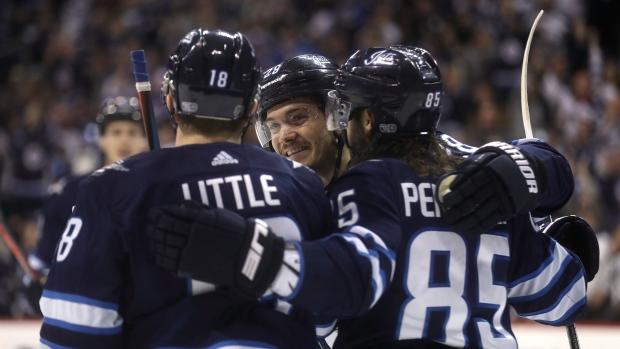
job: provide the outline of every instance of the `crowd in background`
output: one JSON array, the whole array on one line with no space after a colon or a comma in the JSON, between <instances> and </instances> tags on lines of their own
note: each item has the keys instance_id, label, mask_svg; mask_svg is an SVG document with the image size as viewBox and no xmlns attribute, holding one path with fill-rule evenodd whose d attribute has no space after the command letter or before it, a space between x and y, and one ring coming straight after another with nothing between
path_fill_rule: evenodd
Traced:
<instances>
[{"instance_id":1,"label":"crowd in background","mask_svg":"<svg viewBox=\"0 0 620 349\"><path fill-rule=\"evenodd\" d=\"M0 196L5 225L16 236L25 254L33 249L38 238L38 212L51 184L65 175L87 173L101 165L94 120L103 98L120 95L136 96L129 51L145 49L151 80L161 141L165 145L173 145L174 133L165 111L157 99L167 57L184 34L197 27L243 32L255 47L263 71L292 56L305 53L318 53L343 63L357 48L403 44L426 48L439 61L445 94L440 129L467 144L478 146L493 140L524 138L520 101L520 76L525 44L534 19L541 9L545 11L536 30L529 57L528 96L534 136L548 141L570 160L576 181L574 197L558 215L576 214L585 218L599 234L602 258L601 271L589 287L589 319L620 320L620 20L620 2L601 0L347 0L329 1L313 0L12 0L0 2ZM0 315L28 316L28 304L20 292L22 273L4 243L0 241ZM253 132L248 132L248 141L254 142Z\"/></svg>"}]
</instances>

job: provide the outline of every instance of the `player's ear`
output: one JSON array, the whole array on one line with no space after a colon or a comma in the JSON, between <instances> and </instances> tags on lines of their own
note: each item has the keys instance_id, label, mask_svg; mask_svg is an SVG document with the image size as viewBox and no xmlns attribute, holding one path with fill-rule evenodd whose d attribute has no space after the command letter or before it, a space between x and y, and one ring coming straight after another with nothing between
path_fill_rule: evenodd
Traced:
<instances>
[{"instance_id":1,"label":"player's ear","mask_svg":"<svg viewBox=\"0 0 620 349\"><path fill-rule=\"evenodd\" d=\"M174 101L172 95L173 94L167 94L166 97L166 106L170 114L174 115L176 112L175 108L174 107Z\"/></svg>"},{"instance_id":2,"label":"player's ear","mask_svg":"<svg viewBox=\"0 0 620 349\"><path fill-rule=\"evenodd\" d=\"M371 134L372 132L372 127L374 120L374 115L370 109L366 108L365 108L361 115L361 123L366 134Z\"/></svg>"},{"instance_id":3,"label":"player's ear","mask_svg":"<svg viewBox=\"0 0 620 349\"><path fill-rule=\"evenodd\" d=\"M175 107L174 109L174 100L172 94L167 94L166 97L166 106L170 114L173 118L175 123L178 123Z\"/></svg>"}]
</instances>

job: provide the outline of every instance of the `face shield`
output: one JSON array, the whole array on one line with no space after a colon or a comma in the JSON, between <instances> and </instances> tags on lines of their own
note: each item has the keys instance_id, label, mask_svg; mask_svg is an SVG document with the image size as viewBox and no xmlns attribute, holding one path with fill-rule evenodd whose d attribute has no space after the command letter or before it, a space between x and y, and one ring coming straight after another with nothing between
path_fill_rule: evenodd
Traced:
<instances>
[{"instance_id":1,"label":"face shield","mask_svg":"<svg viewBox=\"0 0 620 349\"><path fill-rule=\"evenodd\" d=\"M348 122L351 110L351 103L347 101L344 101L340 98L339 98L336 90L333 90L328 93L326 105L326 122L328 131L332 131L346 129Z\"/></svg>"},{"instance_id":2,"label":"face shield","mask_svg":"<svg viewBox=\"0 0 620 349\"><path fill-rule=\"evenodd\" d=\"M301 105L288 109L283 115L279 115L276 117L268 115L265 120L257 120L255 125L257 136L261 146L266 147L268 146L269 142L305 126L309 124L318 117L320 112L317 106Z\"/></svg>"}]
</instances>

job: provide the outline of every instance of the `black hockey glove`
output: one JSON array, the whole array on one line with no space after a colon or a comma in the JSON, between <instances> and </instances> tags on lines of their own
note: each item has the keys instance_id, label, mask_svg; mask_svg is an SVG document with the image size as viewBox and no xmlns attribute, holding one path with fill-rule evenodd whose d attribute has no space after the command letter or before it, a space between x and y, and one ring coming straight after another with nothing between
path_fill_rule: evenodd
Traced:
<instances>
[{"instance_id":1,"label":"black hockey glove","mask_svg":"<svg viewBox=\"0 0 620 349\"><path fill-rule=\"evenodd\" d=\"M593 230L587 222L581 218L573 215L558 218L545 227L543 232L550 236L566 249L569 250L579 257L584 268L586 281L589 282L594 278L598 271L599 267L599 246L597 238Z\"/></svg>"},{"instance_id":2,"label":"black hockey glove","mask_svg":"<svg viewBox=\"0 0 620 349\"><path fill-rule=\"evenodd\" d=\"M482 233L492 228L497 224L510 218L519 213L528 212L537 207L541 196L547 188L547 173L541 161L519 148L502 142L492 142L480 148L469 157L456 166L455 170L440 177L437 183L437 199L443 211L444 218L455 230L469 234L477 234Z\"/></svg>"},{"instance_id":3,"label":"black hockey glove","mask_svg":"<svg viewBox=\"0 0 620 349\"><path fill-rule=\"evenodd\" d=\"M263 295L275 278L282 263L284 250L284 240L272 233L264 221L244 218L233 212L218 208L206 207L196 202L187 201L181 206L166 206L152 209L149 213L149 222L147 233L150 239L150 250L155 253L156 263L178 275L222 286L229 286L236 291L251 298L257 298Z\"/></svg>"}]
</instances>

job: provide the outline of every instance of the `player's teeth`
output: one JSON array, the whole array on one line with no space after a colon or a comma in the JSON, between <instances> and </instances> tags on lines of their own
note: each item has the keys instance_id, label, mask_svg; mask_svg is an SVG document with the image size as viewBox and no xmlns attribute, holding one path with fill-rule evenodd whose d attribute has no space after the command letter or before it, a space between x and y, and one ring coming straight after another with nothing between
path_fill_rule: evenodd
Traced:
<instances>
[{"instance_id":1,"label":"player's teeth","mask_svg":"<svg viewBox=\"0 0 620 349\"><path fill-rule=\"evenodd\" d=\"M302 147L303 148L299 148L291 150L287 152L287 156L290 156L302 151L306 149Z\"/></svg>"}]
</instances>

